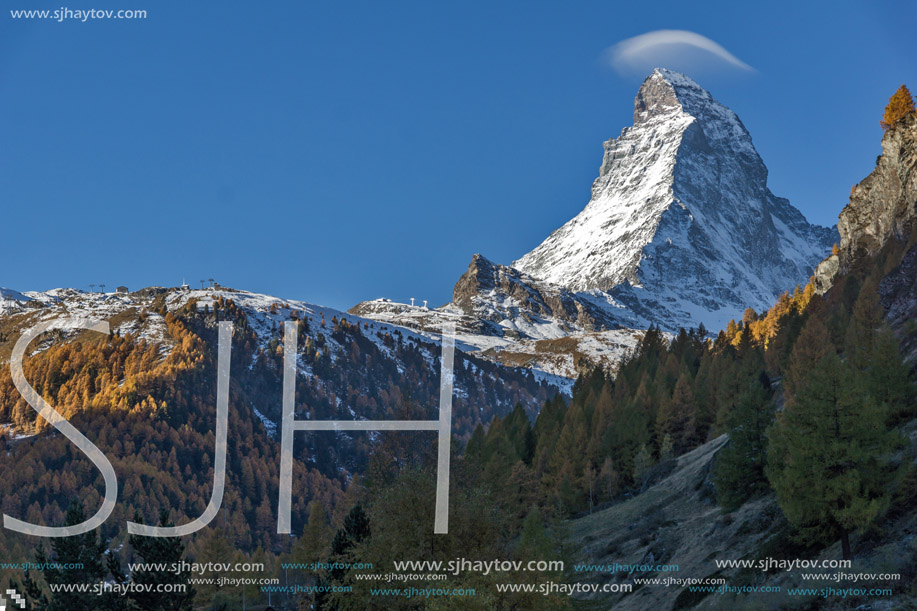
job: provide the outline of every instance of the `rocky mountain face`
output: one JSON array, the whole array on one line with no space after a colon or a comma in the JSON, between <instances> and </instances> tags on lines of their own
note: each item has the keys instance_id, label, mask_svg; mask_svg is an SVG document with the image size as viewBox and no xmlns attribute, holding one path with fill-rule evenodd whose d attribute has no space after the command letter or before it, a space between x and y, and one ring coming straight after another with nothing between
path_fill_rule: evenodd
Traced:
<instances>
[{"instance_id":1,"label":"rocky mountain face","mask_svg":"<svg viewBox=\"0 0 917 611\"><path fill-rule=\"evenodd\" d=\"M619 321L607 310L575 293L543 281L538 280L511 267L492 262L479 254L475 254L467 270L455 284L452 302L441 308L432 309L393 302L385 299L363 302L350 309L350 313L376 319L389 321L427 331L438 331L446 320L451 320L465 333L505 339L550 339L564 337L572 333L613 329L620 326Z\"/></svg>"},{"instance_id":2,"label":"rocky mountain face","mask_svg":"<svg viewBox=\"0 0 917 611\"><path fill-rule=\"evenodd\" d=\"M814 598L822 587L845 587L833 578L803 578L804 572L782 571L753 576L747 569L717 567L712 560L767 557L789 533L773 493L757 496L729 514L714 504L715 479L713 475L719 452L728 442L725 434L681 456L664 468L661 463L644 492L570 523L571 543L584 580L608 579L600 568L622 556L678 565L682 574L726 578L730 584L768 582L770 593L756 594L755 601L761 608L902 609L914 607L913 590L892 588L890 597L866 599L866 588L836 603ZM889 323L900 339L903 355L917 367L917 187L917 115L910 116L887 132L882 141L883 153L871 174L852 189L850 202L840 214L838 251L818 265L815 282L820 292L843 292L849 285L842 284L841 275L880 271L879 298ZM917 543L911 535L917 522L913 501L884 514L881 522L868 534L859 532L853 539L854 564L863 572L913 574ZM721 595L670 588L641 588L623 596L594 599L621 609L672 608L716 609L739 608L749 600L747 595L727 592ZM912 465L917 451L917 419L900 426L903 451L894 452L894 467ZM842 553L837 542L809 557L836 558ZM838 303L829 293L826 303ZM798 595L788 595L795 588Z\"/></svg>"},{"instance_id":3,"label":"rocky mountain face","mask_svg":"<svg viewBox=\"0 0 917 611\"><path fill-rule=\"evenodd\" d=\"M848 270L860 260L877 255L887 246L899 244L904 252L898 265L881 280L879 287L880 298L889 322L898 335L904 352L912 362L917 362L917 330L913 323L917 318L917 250L915 246L917 223L917 115L911 114L887 131L882 140L882 154L878 157L875 169L863 180L852 188L849 202L839 214L840 241L838 250L820 263L815 272L815 287L821 294L830 289L837 275Z\"/></svg>"},{"instance_id":4,"label":"rocky mountain face","mask_svg":"<svg viewBox=\"0 0 917 611\"><path fill-rule=\"evenodd\" d=\"M436 309L379 299L360 303L348 310L350 314L408 328L431 335L438 334L446 321L456 324L458 344L484 358L503 365L532 369L544 378L569 390L573 378L586 368L599 365L612 369L629 350L633 349L643 334L632 314L605 294L585 292L577 293L532 277L509 266L497 264L477 253L454 287L452 302Z\"/></svg>"},{"instance_id":5,"label":"rocky mountain face","mask_svg":"<svg viewBox=\"0 0 917 611\"><path fill-rule=\"evenodd\" d=\"M574 332L606 330L619 327L618 321L606 310L568 290L536 279L514 268L494 263L477 253L454 287L452 304L464 314L489 324L494 334L539 338L560 337Z\"/></svg>"},{"instance_id":6,"label":"rocky mountain face","mask_svg":"<svg viewBox=\"0 0 917 611\"><path fill-rule=\"evenodd\" d=\"M447 318L457 323L464 342L495 361L545 368L546 373L572 377L589 362L613 365L632 345L640 330L656 325L669 332L702 324L712 331L725 327L730 318L739 319L747 307L764 310L782 293L809 279L814 265L827 254L838 237L834 230L809 224L798 210L768 190L766 168L739 118L688 77L660 68L645 80L635 99L634 124L604 144L604 157L586 209L510 266L494 263L477 253L455 286L452 302L436 309L419 308L384 300L367 301L352 308L350 313L423 331L436 331Z\"/></svg>"},{"instance_id":7,"label":"rocky mountain face","mask_svg":"<svg viewBox=\"0 0 917 611\"><path fill-rule=\"evenodd\" d=\"M453 321L460 330L470 334L509 339L551 339L564 337L572 333L618 329L627 313L617 314L608 305L597 302L587 293L577 293L532 277L514 268L493 262L479 254L475 254L467 269L454 286L452 302L436 309L394 302L386 298L362 302L348 310L353 314L428 331L438 330L447 319Z\"/></svg>"},{"instance_id":8,"label":"rocky mountain face","mask_svg":"<svg viewBox=\"0 0 917 611\"><path fill-rule=\"evenodd\" d=\"M879 287L880 299L888 320L901 342L902 350L912 363L917 363L917 330L913 323L917 318L917 252L915 245L917 224L917 115L911 114L887 131L882 140L882 154L878 157L875 169L863 180L852 188L849 202L839 214L840 243L837 251L822 261L815 270L816 291L826 293L832 286L837 275L848 270L861 260L878 255L884 249L897 246L902 249L901 261L881 281Z\"/></svg>"},{"instance_id":9,"label":"rocky mountain face","mask_svg":"<svg viewBox=\"0 0 917 611\"><path fill-rule=\"evenodd\" d=\"M917 115L911 114L896 126L888 130L882 141L882 153L873 172L852 189L850 201L839 215L840 250L848 260L858 255L873 255L891 238L902 238L912 233L917 221L917 130Z\"/></svg>"},{"instance_id":10,"label":"rocky mountain face","mask_svg":"<svg viewBox=\"0 0 917 611\"><path fill-rule=\"evenodd\" d=\"M816 286L819 292L825 292L831 286L833 278L839 271L848 269L858 258L875 255L890 239L904 239L913 234L917 217L915 210L917 199L917 115L912 114L897 125L888 130L882 140L882 152L872 173L852 188L849 204L840 212L838 226L840 240L838 252L825 259L816 269Z\"/></svg>"},{"instance_id":11,"label":"rocky mountain face","mask_svg":"<svg viewBox=\"0 0 917 611\"><path fill-rule=\"evenodd\" d=\"M640 319L672 330L704 323L709 329L721 328L748 307L760 310L769 306L779 294L807 280L815 264L828 253L837 236L833 230L809 224L787 200L773 195L766 185L767 170L740 118L688 77L668 70L656 70L643 84L635 100L634 125L624 129L618 138L607 141L599 175L592 187L592 197L583 211L512 265L524 273L575 292L606 291Z\"/></svg>"}]
</instances>

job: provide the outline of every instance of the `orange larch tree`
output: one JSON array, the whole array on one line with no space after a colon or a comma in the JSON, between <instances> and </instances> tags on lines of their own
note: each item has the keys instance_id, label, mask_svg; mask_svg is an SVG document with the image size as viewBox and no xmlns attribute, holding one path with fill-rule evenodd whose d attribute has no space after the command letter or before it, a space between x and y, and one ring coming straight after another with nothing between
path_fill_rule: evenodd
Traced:
<instances>
[{"instance_id":1,"label":"orange larch tree","mask_svg":"<svg viewBox=\"0 0 917 611\"><path fill-rule=\"evenodd\" d=\"M894 126L906 116L915 112L915 103L912 95L906 86L903 83L900 87L890 99L889 103L886 107L883 118L880 122L881 127L885 130L887 130Z\"/></svg>"}]
</instances>

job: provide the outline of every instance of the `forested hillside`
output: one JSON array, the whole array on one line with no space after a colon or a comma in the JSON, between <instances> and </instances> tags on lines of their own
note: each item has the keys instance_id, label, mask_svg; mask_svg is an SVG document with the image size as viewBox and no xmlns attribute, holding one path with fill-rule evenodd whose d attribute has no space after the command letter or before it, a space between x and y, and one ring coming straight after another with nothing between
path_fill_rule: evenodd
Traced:
<instances>
[{"instance_id":1,"label":"forested hillside","mask_svg":"<svg viewBox=\"0 0 917 611\"><path fill-rule=\"evenodd\" d=\"M878 301L877 282L897 267L913 242L890 241L877 257L866 259L838 278L827 295L816 295L812 283L785 295L766 313L751 312L710 340L703 331L680 332L671 342L652 329L613 379L600 370L579 378L569 403L559 398L546 402L533 424L521 408L476 429L456 467L455 530L447 537L417 537L415 524L432 521L434 462L415 452L413 462L386 469L366 482L366 531L345 545L329 545L321 558L389 565L402 558L448 560L455 557L533 557L584 562L678 562L681 554L730 558L729 540L720 535L720 521L703 520L700 532L677 524L688 515L669 515L664 506L647 505L606 542L596 534L612 535L588 514L625 505L673 473L683 455L697 448L706 463L689 467L694 476L684 509L721 517L724 529L738 509L743 521L732 544L746 551L745 541L761 541L750 557L815 557L834 544L845 558L880 547L912 520L917 494L917 446L907 438L917 417L914 384ZM567 608L571 600L561 597L496 594L483 608ZM545 579L626 583L632 575L576 574L540 575ZM449 585L495 592L493 584L509 578L459 575ZM356 609L363 596L318 598L320 608ZM427 601L388 599L371 608L437 608ZM357 593L365 583L342 571L316 583L352 585ZM691 608L705 598L685 593L674 608ZM917 558L902 557L896 566L905 574L913 574ZM729 583L740 587L754 577L733 570ZM677 531L690 547L680 548L665 532ZM522 571L510 577L516 583L540 578ZM641 553L637 558L614 553L632 547ZM393 455L411 455L410 446L399 446ZM681 589L662 589L672 600ZM908 585L898 596L917 595ZM609 600L637 601L625 594Z\"/></svg>"},{"instance_id":2,"label":"forested hillside","mask_svg":"<svg viewBox=\"0 0 917 611\"><path fill-rule=\"evenodd\" d=\"M192 298L187 291L155 289L112 307L107 297L68 296L26 303L0 321L0 352L5 358L22 330L54 315L106 311L113 333L55 331L36 341L24 366L29 383L110 457L121 484L116 511L99 531L50 543L8 533L0 541L0 555L13 561L85 559L89 567L79 575L30 574L21 582L36 609L94 608L88 600L49 595L47 583L124 581L123 563L138 558L259 561L286 583L323 589L281 596L271 603L292 609L567 609L583 604L582 598L497 589L498 584L625 582L634 575L572 571L572 561L677 562L698 566L714 558L815 557L820 554L870 561L904 576L898 591L882 600L898 607L916 602L917 548L912 541L917 522L917 406L912 361L901 354L900 339L913 346L917 240L915 204L917 121L912 105L883 117L888 129L876 171L855 187L842 216L841 243L806 285L784 294L765 312L748 311L713 337L702 327L669 336L651 327L615 371L596 369L579 376L569 400L531 372L501 366L456 352L449 533L433 535L437 447L430 432L317 433L297 435L293 476L293 537L276 535L282 353L280 323L299 321L296 390L296 419L432 419L439 401L439 347L424 336L355 317L229 291ZM7 515L48 525L77 524L100 503L101 474L70 442L43 423L15 390L9 369L0 367L0 439L0 506ZM194 536L155 543L125 534L126 520L182 524L202 514L213 484L217 324L233 322L227 487L218 518ZM511 573L468 571L449 575L448 587L474 589L474 599L371 593L375 584L347 568L347 563L369 563L371 575L391 574L395 562L457 559L566 560L565 569ZM225 610L265 600L259 592L200 587L194 605ZM711 597L673 588L653 600L677 608L716 606ZM338 563L315 571L280 570L284 561ZM127 611L136 600L105 598L98 608ZM752 583L756 574L716 571L734 585ZM694 518L689 524L667 516L661 498ZM168 599L148 609L189 608L190 600ZM606 518L627 533L614 538L601 524ZM645 591L616 600L625 606L644 601ZM820 608L830 603L800 599L790 606ZM442 586L436 579L419 577L411 587ZM139 573L131 579L161 581L175 577Z\"/></svg>"},{"instance_id":3,"label":"forested hillside","mask_svg":"<svg viewBox=\"0 0 917 611\"><path fill-rule=\"evenodd\" d=\"M283 359L280 322L299 321L299 373L296 383L296 419L436 419L439 399L439 346L416 335L350 316L273 305L265 312L239 305L227 295L201 301L160 289L138 297L139 307L106 310L113 332L107 337L94 332L52 331L36 339L24 364L25 378L41 395L103 451L114 466L119 482L118 505L99 533L115 548L127 539L125 523L138 515L147 523L156 523L163 510L174 523L183 524L201 515L210 498L213 485L216 386L217 322L233 322L226 490L219 513L209 527L186 540L189 558L200 558L218 540L229 544L230 555L265 558L272 563L291 550L291 538L276 534L280 444L278 439ZM87 514L93 514L103 492L102 475L76 447L39 417L14 388L8 363L0 369L0 455L0 506L6 515L38 524L63 525L72 500L80 499ZM295 441L292 517L294 533L303 532L312 502L328 509L330 524L340 526L349 507L340 500L357 496L356 476L365 472L378 438L376 433L297 433ZM456 351L453 436L467 440L476 424L522 401L531 415L553 390L526 371L503 367ZM0 354L7 356L22 330L42 317L67 315L67 301L60 303L36 304L1 319ZM36 540L7 531L0 544L2 558L32 561ZM134 557L130 545L122 555L125 563ZM434 441L433 433L421 433L424 444Z\"/></svg>"}]
</instances>

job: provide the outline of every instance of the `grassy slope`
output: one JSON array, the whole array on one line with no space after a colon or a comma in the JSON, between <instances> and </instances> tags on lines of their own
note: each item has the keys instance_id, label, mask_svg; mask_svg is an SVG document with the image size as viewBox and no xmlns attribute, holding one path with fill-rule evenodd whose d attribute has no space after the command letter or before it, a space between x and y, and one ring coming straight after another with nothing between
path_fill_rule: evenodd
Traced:
<instances>
[{"instance_id":1,"label":"grassy slope","mask_svg":"<svg viewBox=\"0 0 917 611\"><path fill-rule=\"evenodd\" d=\"M631 594L601 595L594 601L600 609L612 603L615 609L656 610L688 608L709 609L774 609L778 608L853 609L869 601L874 609L917 609L914 584L917 567L917 505L913 505L901 515L880 521L875 530L854 537L854 566L845 573L890 572L902 573L902 581L849 584L800 580L799 571L763 573L759 570L717 569L715 560L774 558L841 558L839 543L820 550L802 550L789 541L788 530L773 494L747 502L739 511L727 514L714 503L711 470L717 452L728 440L724 435L678 458L673 465L657 467L657 475L644 492L601 511L569 522L570 541L575 563L608 564L662 563L679 565L679 572L639 574L578 573L573 579L594 583L629 583L633 577L658 577L701 578L722 575L730 586L780 585L783 594L692 595L679 586L637 586ZM837 587L893 587L895 594L892 599L882 600L864 598L820 600L784 594L789 587ZM913 463L917 454L917 419L905 427L911 446L900 458Z\"/></svg>"}]
</instances>

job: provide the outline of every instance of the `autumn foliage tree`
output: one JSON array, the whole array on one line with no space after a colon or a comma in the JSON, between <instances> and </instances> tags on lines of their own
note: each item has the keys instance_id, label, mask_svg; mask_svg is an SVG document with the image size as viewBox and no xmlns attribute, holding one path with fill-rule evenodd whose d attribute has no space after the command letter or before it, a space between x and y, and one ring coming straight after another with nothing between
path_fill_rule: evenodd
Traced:
<instances>
[{"instance_id":1,"label":"autumn foliage tree","mask_svg":"<svg viewBox=\"0 0 917 611\"><path fill-rule=\"evenodd\" d=\"M910 114L915 113L915 103L912 95L906 86L903 83L891 98L886 108L880 124L884 131L893 127L905 117Z\"/></svg>"}]
</instances>

